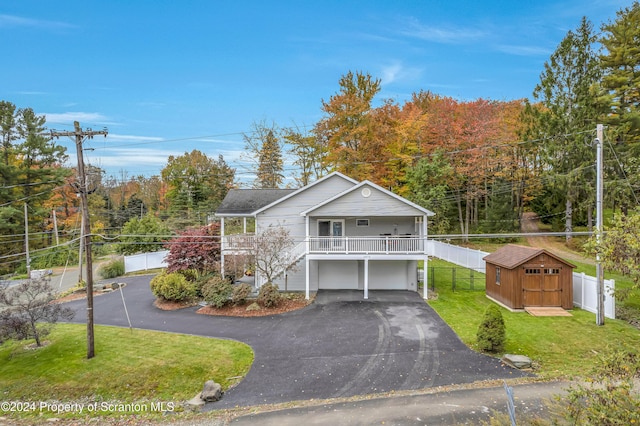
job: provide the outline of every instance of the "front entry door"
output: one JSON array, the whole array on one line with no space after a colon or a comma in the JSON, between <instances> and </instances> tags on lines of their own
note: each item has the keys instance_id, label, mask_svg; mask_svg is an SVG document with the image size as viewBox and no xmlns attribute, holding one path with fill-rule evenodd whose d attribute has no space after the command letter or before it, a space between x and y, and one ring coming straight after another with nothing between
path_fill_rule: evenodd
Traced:
<instances>
[{"instance_id":1,"label":"front entry door","mask_svg":"<svg viewBox=\"0 0 640 426\"><path fill-rule=\"evenodd\" d=\"M344 220L340 219L341 220L318 220L318 237L325 237L321 243L322 247L328 250L334 250L339 251L344 250Z\"/></svg>"}]
</instances>

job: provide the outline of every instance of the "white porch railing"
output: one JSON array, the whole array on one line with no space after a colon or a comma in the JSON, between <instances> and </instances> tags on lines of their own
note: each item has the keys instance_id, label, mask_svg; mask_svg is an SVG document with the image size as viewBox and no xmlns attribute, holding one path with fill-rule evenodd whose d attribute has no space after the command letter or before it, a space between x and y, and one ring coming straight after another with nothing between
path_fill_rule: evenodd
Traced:
<instances>
[{"instance_id":1,"label":"white porch railing","mask_svg":"<svg viewBox=\"0 0 640 426\"><path fill-rule=\"evenodd\" d=\"M424 241L422 237L418 236L382 236L378 237L309 237L309 253L340 253L344 254L361 253L370 254L374 253L383 254L389 254L424 253Z\"/></svg>"},{"instance_id":2,"label":"white porch railing","mask_svg":"<svg viewBox=\"0 0 640 426\"><path fill-rule=\"evenodd\" d=\"M240 234L238 235L228 235L223 237L223 250L248 250L254 248L255 240L255 234Z\"/></svg>"}]
</instances>

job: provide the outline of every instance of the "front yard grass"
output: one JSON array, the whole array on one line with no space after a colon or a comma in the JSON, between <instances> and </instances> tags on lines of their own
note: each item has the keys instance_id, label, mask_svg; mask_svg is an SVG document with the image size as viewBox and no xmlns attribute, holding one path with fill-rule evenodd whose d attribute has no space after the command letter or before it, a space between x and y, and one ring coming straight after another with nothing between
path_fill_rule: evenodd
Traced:
<instances>
[{"instance_id":1,"label":"front yard grass","mask_svg":"<svg viewBox=\"0 0 640 426\"><path fill-rule=\"evenodd\" d=\"M42 348L32 349L25 347L31 341L8 341L0 346L0 378L1 400L26 402L57 401L63 402L80 401L85 404L106 401L121 403L174 403L177 410L183 401L190 399L198 393L206 380L214 380L227 389L246 375L253 361L253 352L250 347L240 342L142 330L99 326L95 327L95 357L90 360L86 360L86 325L59 324L47 338L49 344ZM43 415L65 417L44 411ZM0 416L13 414L0 412Z\"/></svg>"},{"instance_id":2,"label":"front yard grass","mask_svg":"<svg viewBox=\"0 0 640 426\"><path fill-rule=\"evenodd\" d=\"M598 361L598 357L611 350L627 347L640 347L640 330L621 320L606 319L604 326L596 326L595 321L595 314L577 308L572 311L572 317L534 317L524 312L514 312L501 308L506 327L506 344L504 353L520 354L529 356L537 366L536 373L543 378L569 378L581 376L589 373ZM436 288L437 298L428 302L470 348L476 349L476 332L488 305L494 302L485 297L484 282L473 287L481 290L452 290L452 286L445 283L445 278L452 273L444 273L439 285L436 274ZM439 260L429 261L429 267L443 268L447 266L461 269L457 276L468 276L468 270Z\"/></svg>"}]
</instances>

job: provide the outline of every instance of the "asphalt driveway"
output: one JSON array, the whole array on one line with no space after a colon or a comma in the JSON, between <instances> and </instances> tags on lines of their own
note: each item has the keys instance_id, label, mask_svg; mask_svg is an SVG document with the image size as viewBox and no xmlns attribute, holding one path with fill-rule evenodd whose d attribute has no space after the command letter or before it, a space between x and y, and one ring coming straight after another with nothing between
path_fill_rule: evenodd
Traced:
<instances>
[{"instance_id":1,"label":"asphalt driveway","mask_svg":"<svg viewBox=\"0 0 640 426\"><path fill-rule=\"evenodd\" d=\"M313 304L301 310L276 316L245 318L216 317L196 314L197 307L168 312L153 307L154 298L149 289L150 275L122 279L128 285L122 290L133 328L138 328L238 340L249 344L255 352L254 364L245 379L236 387L228 391L222 400L207 407L211 409L308 399L344 397L397 390L408 390L447 385L469 383L483 380L522 377L527 374L502 365L499 360L471 351L425 302L416 292L371 291L369 301L362 300L362 292L339 292L321 291ZM129 327L119 291L94 298L94 322L99 324ZM75 322L86 322L86 301L80 300L68 304L76 313Z\"/></svg>"}]
</instances>

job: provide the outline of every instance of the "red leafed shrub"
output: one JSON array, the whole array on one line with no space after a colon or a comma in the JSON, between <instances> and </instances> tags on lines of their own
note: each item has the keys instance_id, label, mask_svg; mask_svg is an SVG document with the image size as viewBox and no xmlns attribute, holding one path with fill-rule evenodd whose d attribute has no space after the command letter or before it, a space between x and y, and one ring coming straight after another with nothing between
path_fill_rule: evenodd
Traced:
<instances>
[{"instance_id":1,"label":"red leafed shrub","mask_svg":"<svg viewBox=\"0 0 640 426\"><path fill-rule=\"evenodd\" d=\"M169 252L166 258L167 265L167 272L179 272L187 270L196 270L203 273L218 271L221 251L220 242L220 228L219 224L211 224L211 225L198 228L194 228L186 230L177 237L166 244Z\"/></svg>"}]
</instances>

